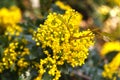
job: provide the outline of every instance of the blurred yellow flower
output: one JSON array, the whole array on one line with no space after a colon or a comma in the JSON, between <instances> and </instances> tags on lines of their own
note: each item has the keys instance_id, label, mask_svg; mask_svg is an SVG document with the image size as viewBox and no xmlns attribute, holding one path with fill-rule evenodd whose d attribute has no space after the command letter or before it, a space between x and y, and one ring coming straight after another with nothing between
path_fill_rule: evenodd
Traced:
<instances>
[{"instance_id":1,"label":"blurred yellow flower","mask_svg":"<svg viewBox=\"0 0 120 80\"><path fill-rule=\"evenodd\" d=\"M14 24L12 25L8 25L5 32L5 35L14 35L19 36L21 34L19 33L23 31L21 27L18 25Z\"/></svg>"},{"instance_id":2,"label":"blurred yellow flower","mask_svg":"<svg viewBox=\"0 0 120 80\"><path fill-rule=\"evenodd\" d=\"M110 63L104 65L104 71L102 73L103 77L107 77L111 79L113 79L117 77L115 75L114 77L115 73L119 78L120 76L120 52L119 52ZM116 80L117 79L115 79L115 80Z\"/></svg>"},{"instance_id":3,"label":"blurred yellow flower","mask_svg":"<svg viewBox=\"0 0 120 80\"><path fill-rule=\"evenodd\" d=\"M101 51L101 55L105 56L105 55L109 53L109 52L116 51L118 52L116 56L114 57L110 63L104 65L104 71L102 73L103 77L109 78L113 80L113 79L116 80L116 77L117 76L120 77L120 42L118 41L114 41L112 42L108 42L104 44L102 50ZM113 75L117 75L115 76Z\"/></svg>"},{"instance_id":4,"label":"blurred yellow flower","mask_svg":"<svg viewBox=\"0 0 120 80\"><path fill-rule=\"evenodd\" d=\"M21 33L19 32L22 32L22 28L16 24L20 22L22 17L21 12L19 8L15 6L13 6L8 9L6 8L1 8L0 11L0 28L1 28L0 32L3 31L5 31L5 35L9 35L7 34L11 35L15 35L17 36Z\"/></svg>"},{"instance_id":5,"label":"blurred yellow flower","mask_svg":"<svg viewBox=\"0 0 120 80\"><path fill-rule=\"evenodd\" d=\"M120 42L118 41L114 41L112 42L108 42L104 44L101 51L101 55L103 55L103 56L109 53L109 52L116 51L120 51Z\"/></svg>"},{"instance_id":6,"label":"blurred yellow flower","mask_svg":"<svg viewBox=\"0 0 120 80\"><path fill-rule=\"evenodd\" d=\"M13 6L11 7L10 8L10 9L5 8L1 8L0 11L0 25L5 26L12 24L14 24L20 22L20 21L22 17L20 9L14 6Z\"/></svg>"},{"instance_id":7,"label":"blurred yellow flower","mask_svg":"<svg viewBox=\"0 0 120 80\"><path fill-rule=\"evenodd\" d=\"M107 15L109 13L110 9L111 8L105 5L103 5L97 8L98 13L99 13L103 15Z\"/></svg>"},{"instance_id":8,"label":"blurred yellow flower","mask_svg":"<svg viewBox=\"0 0 120 80\"><path fill-rule=\"evenodd\" d=\"M72 9L69 5L65 4L64 3L60 1L56 1L55 3L59 8L63 10L67 10Z\"/></svg>"},{"instance_id":9,"label":"blurred yellow flower","mask_svg":"<svg viewBox=\"0 0 120 80\"><path fill-rule=\"evenodd\" d=\"M24 56L29 54L30 53L28 48L24 48L21 44L21 47L18 42L12 42L12 44L11 42L7 48L6 47L3 53L2 59L0 61L0 72L4 71L3 70L12 68L14 65L13 71L14 70L16 70L16 66L14 66L16 62L17 62L17 65L22 68L24 68L28 66L29 65L28 62L23 61L25 60L24 57ZM20 59L18 59L19 56Z\"/></svg>"}]
</instances>

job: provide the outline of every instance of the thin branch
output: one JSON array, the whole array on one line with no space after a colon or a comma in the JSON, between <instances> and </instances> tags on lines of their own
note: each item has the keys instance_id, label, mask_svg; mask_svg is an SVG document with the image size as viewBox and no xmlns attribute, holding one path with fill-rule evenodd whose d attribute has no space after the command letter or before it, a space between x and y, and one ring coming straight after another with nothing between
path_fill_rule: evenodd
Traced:
<instances>
[{"instance_id":1,"label":"thin branch","mask_svg":"<svg viewBox=\"0 0 120 80\"><path fill-rule=\"evenodd\" d=\"M91 37L93 36L89 35L91 33L89 33L84 36L74 37L72 36L70 40L79 39L87 37Z\"/></svg>"}]
</instances>

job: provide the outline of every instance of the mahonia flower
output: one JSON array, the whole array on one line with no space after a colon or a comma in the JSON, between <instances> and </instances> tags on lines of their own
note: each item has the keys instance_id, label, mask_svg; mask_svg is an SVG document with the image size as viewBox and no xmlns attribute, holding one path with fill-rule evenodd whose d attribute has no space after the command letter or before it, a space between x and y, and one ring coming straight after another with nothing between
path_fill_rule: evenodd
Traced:
<instances>
[{"instance_id":1,"label":"mahonia flower","mask_svg":"<svg viewBox=\"0 0 120 80\"><path fill-rule=\"evenodd\" d=\"M116 78L116 76L113 76L116 74L119 78L120 76L120 51L109 64L105 64L104 67L104 71L102 73L103 77L107 77L111 79Z\"/></svg>"},{"instance_id":2,"label":"mahonia flower","mask_svg":"<svg viewBox=\"0 0 120 80\"><path fill-rule=\"evenodd\" d=\"M5 8L1 8L0 11L0 28L1 28L0 32L4 30L5 31L5 35L9 35L7 34L12 35L19 35L20 33L21 31L22 33L22 28L16 24L20 22L22 17L20 9L17 7L13 6L11 7L10 8L10 9Z\"/></svg>"},{"instance_id":3,"label":"mahonia flower","mask_svg":"<svg viewBox=\"0 0 120 80\"><path fill-rule=\"evenodd\" d=\"M21 14L20 9L14 6L13 6L11 7L10 8L10 9L5 8L1 8L0 11L0 25L7 25L16 23L20 22L22 14L21 16Z\"/></svg>"},{"instance_id":4,"label":"mahonia flower","mask_svg":"<svg viewBox=\"0 0 120 80\"><path fill-rule=\"evenodd\" d=\"M17 66L21 67L19 68L24 68L28 66L28 62L23 61L25 60L24 57L24 56L29 54L30 53L28 48L26 48L22 45L18 45L20 44L17 42L13 42L9 44L9 47L5 48L4 52L3 53L2 58L0 62L0 72L1 72L6 69L10 69L11 67L16 66L15 64L17 61ZM14 70L16 70L16 67L14 67Z\"/></svg>"},{"instance_id":5,"label":"mahonia flower","mask_svg":"<svg viewBox=\"0 0 120 80\"><path fill-rule=\"evenodd\" d=\"M101 49L101 54L104 56L110 52L115 51L119 52L117 54L110 63L104 65L104 71L102 73L103 77L106 77L107 78L116 80L116 76L113 76L116 75L119 77L120 77L120 42L119 41L115 41L113 42L109 42L105 43L102 50Z\"/></svg>"},{"instance_id":6,"label":"mahonia flower","mask_svg":"<svg viewBox=\"0 0 120 80\"><path fill-rule=\"evenodd\" d=\"M60 1L56 1L55 3L59 8L63 10L67 10L72 9L69 5L67 5Z\"/></svg>"},{"instance_id":7,"label":"mahonia flower","mask_svg":"<svg viewBox=\"0 0 120 80\"><path fill-rule=\"evenodd\" d=\"M19 36L20 34L21 31L22 33L22 29L19 25L13 24L14 25L7 26L5 33L5 35L14 35Z\"/></svg>"},{"instance_id":8,"label":"mahonia flower","mask_svg":"<svg viewBox=\"0 0 120 80\"><path fill-rule=\"evenodd\" d=\"M41 24L40 27L35 31L33 35L33 39L36 41L36 45L42 45L42 47L45 55L46 53L47 57L43 59L40 59L40 63L39 68L40 68L39 72L39 76L34 80L41 80L45 72L48 72L48 74L54 77L53 80L58 80L61 75L61 71L59 69L58 71L58 66L62 66L65 62L69 63L72 67L80 66L84 64L84 62L88 55L88 48L94 43L93 38L94 40L94 35L89 29L85 31L81 31L80 33L80 29L79 25L82 18L80 14L74 10L72 9L68 10L63 15L55 13L50 13L47 18L47 19L42 26ZM47 50L48 47L52 49L52 53ZM49 71L46 71L47 70Z\"/></svg>"}]
</instances>

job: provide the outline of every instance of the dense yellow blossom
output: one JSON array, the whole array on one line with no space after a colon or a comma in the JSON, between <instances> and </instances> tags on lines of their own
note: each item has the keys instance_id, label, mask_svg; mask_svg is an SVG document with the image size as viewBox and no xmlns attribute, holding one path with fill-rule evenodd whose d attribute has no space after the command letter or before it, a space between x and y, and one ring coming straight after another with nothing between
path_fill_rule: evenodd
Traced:
<instances>
[{"instance_id":1,"label":"dense yellow blossom","mask_svg":"<svg viewBox=\"0 0 120 80\"><path fill-rule=\"evenodd\" d=\"M18 66L23 68L28 66L29 65L28 62L26 62L24 58L22 58L18 60L17 64Z\"/></svg>"},{"instance_id":2,"label":"dense yellow blossom","mask_svg":"<svg viewBox=\"0 0 120 80\"><path fill-rule=\"evenodd\" d=\"M65 4L64 3L60 1L56 1L55 3L59 8L63 10L67 10L72 9L69 5Z\"/></svg>"},{"instance_id":3,"label":"dense yellow blossom","mask_svg":"<svg viewBox=\"0 0 120 80\"><path fill-rule=\"evenodd\" d=\"M104 44L102 50L101 51L101 55L103 55L103 56L109 53L109 52L116 51L120 51L120 42L119 41L116 41L112 42L108 42Z\"/></svg>"},{"instance_id":4,"label":"dense yellow blossom","mask_svg":"<svg viewBox=\"0 0 120 80\"><path fill-rule=\"evenodd\" d=\"M18 66L23 68L24 67L28 66L28 62L25 62L24 60L24 56L29 54L29 49L28 48L24 48L21 44L21 47L18 42L13 42L12 44L11 42L7 48L6 47L3 53L2 58L0 62L0 72L1 72L6 69L8 69L14 66L14 71L16 69L16 65L15 67L16 61Z\"/></svg>"},{"instance_id":5,"label":"dense yellow blossom","mask_svg":"<svg viewBox=\"0 0 120 80\"><path fill-rule=\"evenodd\" d=\"M16 24L19 23L21 20L22 16L19 8L18 8L14 6L10 7L9 9L5 8L1 8L0 11L0 28L1 28L0 32L2 32L4 30L5 31L5 35L9 35L7 34L12 35L19 35L20 33L21 31L22 33L22 28Z\"/></svg>"},{"instance_id":6,"label":"dense yellow blossom","mask_svg":"<svg viewBox=\"0 0 120 80\"><path fill-rule=\"evenodd\" d=\"M11 25L6 28L5 35L14 35L19 36L20 34L21 31L22 33L22 28L18 25L14 24L12 25Z\"/></svg>"},{"instance_id":7,"label":"dense yellow blossom","mask_svg":"<svg viewBox=\"0 0 120 80\"><path fill-rule=\"evenodd\" d=\"M66 60L72 67L80 66L85 63L84 62L88 55L88 49L93 43L94 35L89 29L85 31L80 31L80 27L79 25L82 18L80 14L77 12L71 9L68 9L63 15L55 13L50 13L47 18L47 19L44 23L44 25L40 25L40 26L37 30L33 35L33 39L35 40L37 45L42 45L43 50L45 55L46 53L47 57L43 59L40 59L40 63L39 68L40 68L39 72L39 76L34 80L40 80L42 79L42 75L46 72L46 68L48 70L48 74L51 74L49 75L54 76L54 79L52 80L58 80L61 75L60 72L61 71L57 69L57 67L63 65ZM45 48L50 47L52 50L52 52L48 52L50 51Z\"/></svg>"},{"instance_id":8,"label":"dense yellow blossom","mask_svg":"<svg viewBox=\"0 0 120 80\"><path fill-rule=\"evenodd\" d=\"M102 74L104 77L107 77L111 79L115 78L117 76L113 76L114 74L118 75L119 78L120 76L120 51L109 64L105 64L104 66L104 70Z\"/></svg>"}]
</instances>

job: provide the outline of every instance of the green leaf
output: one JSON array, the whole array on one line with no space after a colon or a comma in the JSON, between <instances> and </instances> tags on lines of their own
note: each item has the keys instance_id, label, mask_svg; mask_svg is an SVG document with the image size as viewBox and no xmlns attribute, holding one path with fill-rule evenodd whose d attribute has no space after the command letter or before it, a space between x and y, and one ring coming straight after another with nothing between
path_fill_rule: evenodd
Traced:
<instances>
[{"instance_id":1,"label":"green leaf","mask_svg":"<svg viewBox=\"0 0 120 80\"><path fill-rule=\"evenodd\" d=\"M110 63L113 59L118 53L118 51L111 51L113 52L109 52L106 56L106 57Z\"/></svg>"},{"instance_id":2,"label":"green leaf","mask_svg":"<svg viewBox=\"0 0 120 80\"><path fill-rule=\"evenodd\" d=\"M15 62L10 68L11 73L13 71L14 71L16 64L15 66Z\"/></svg>"},{"instance_id":3,"label":"green leaf","mask_svg":"<svg viewBox=\"0 0 120 80\"><path fill-rule=\"evenodd\" d=\"M4 50L2 46L0 44L0 60L2 58Z\"/></svg>"},{"instance_id":4,"label":"green leaf","mask_svg":"<svg viewBox=\"0 0 120 80\"><path fill-rule=\"evenodd\" d=\"M50 75L46 72L43 76L43 80L53 80L53 76Z\"/></svg>"}]
</instances>

